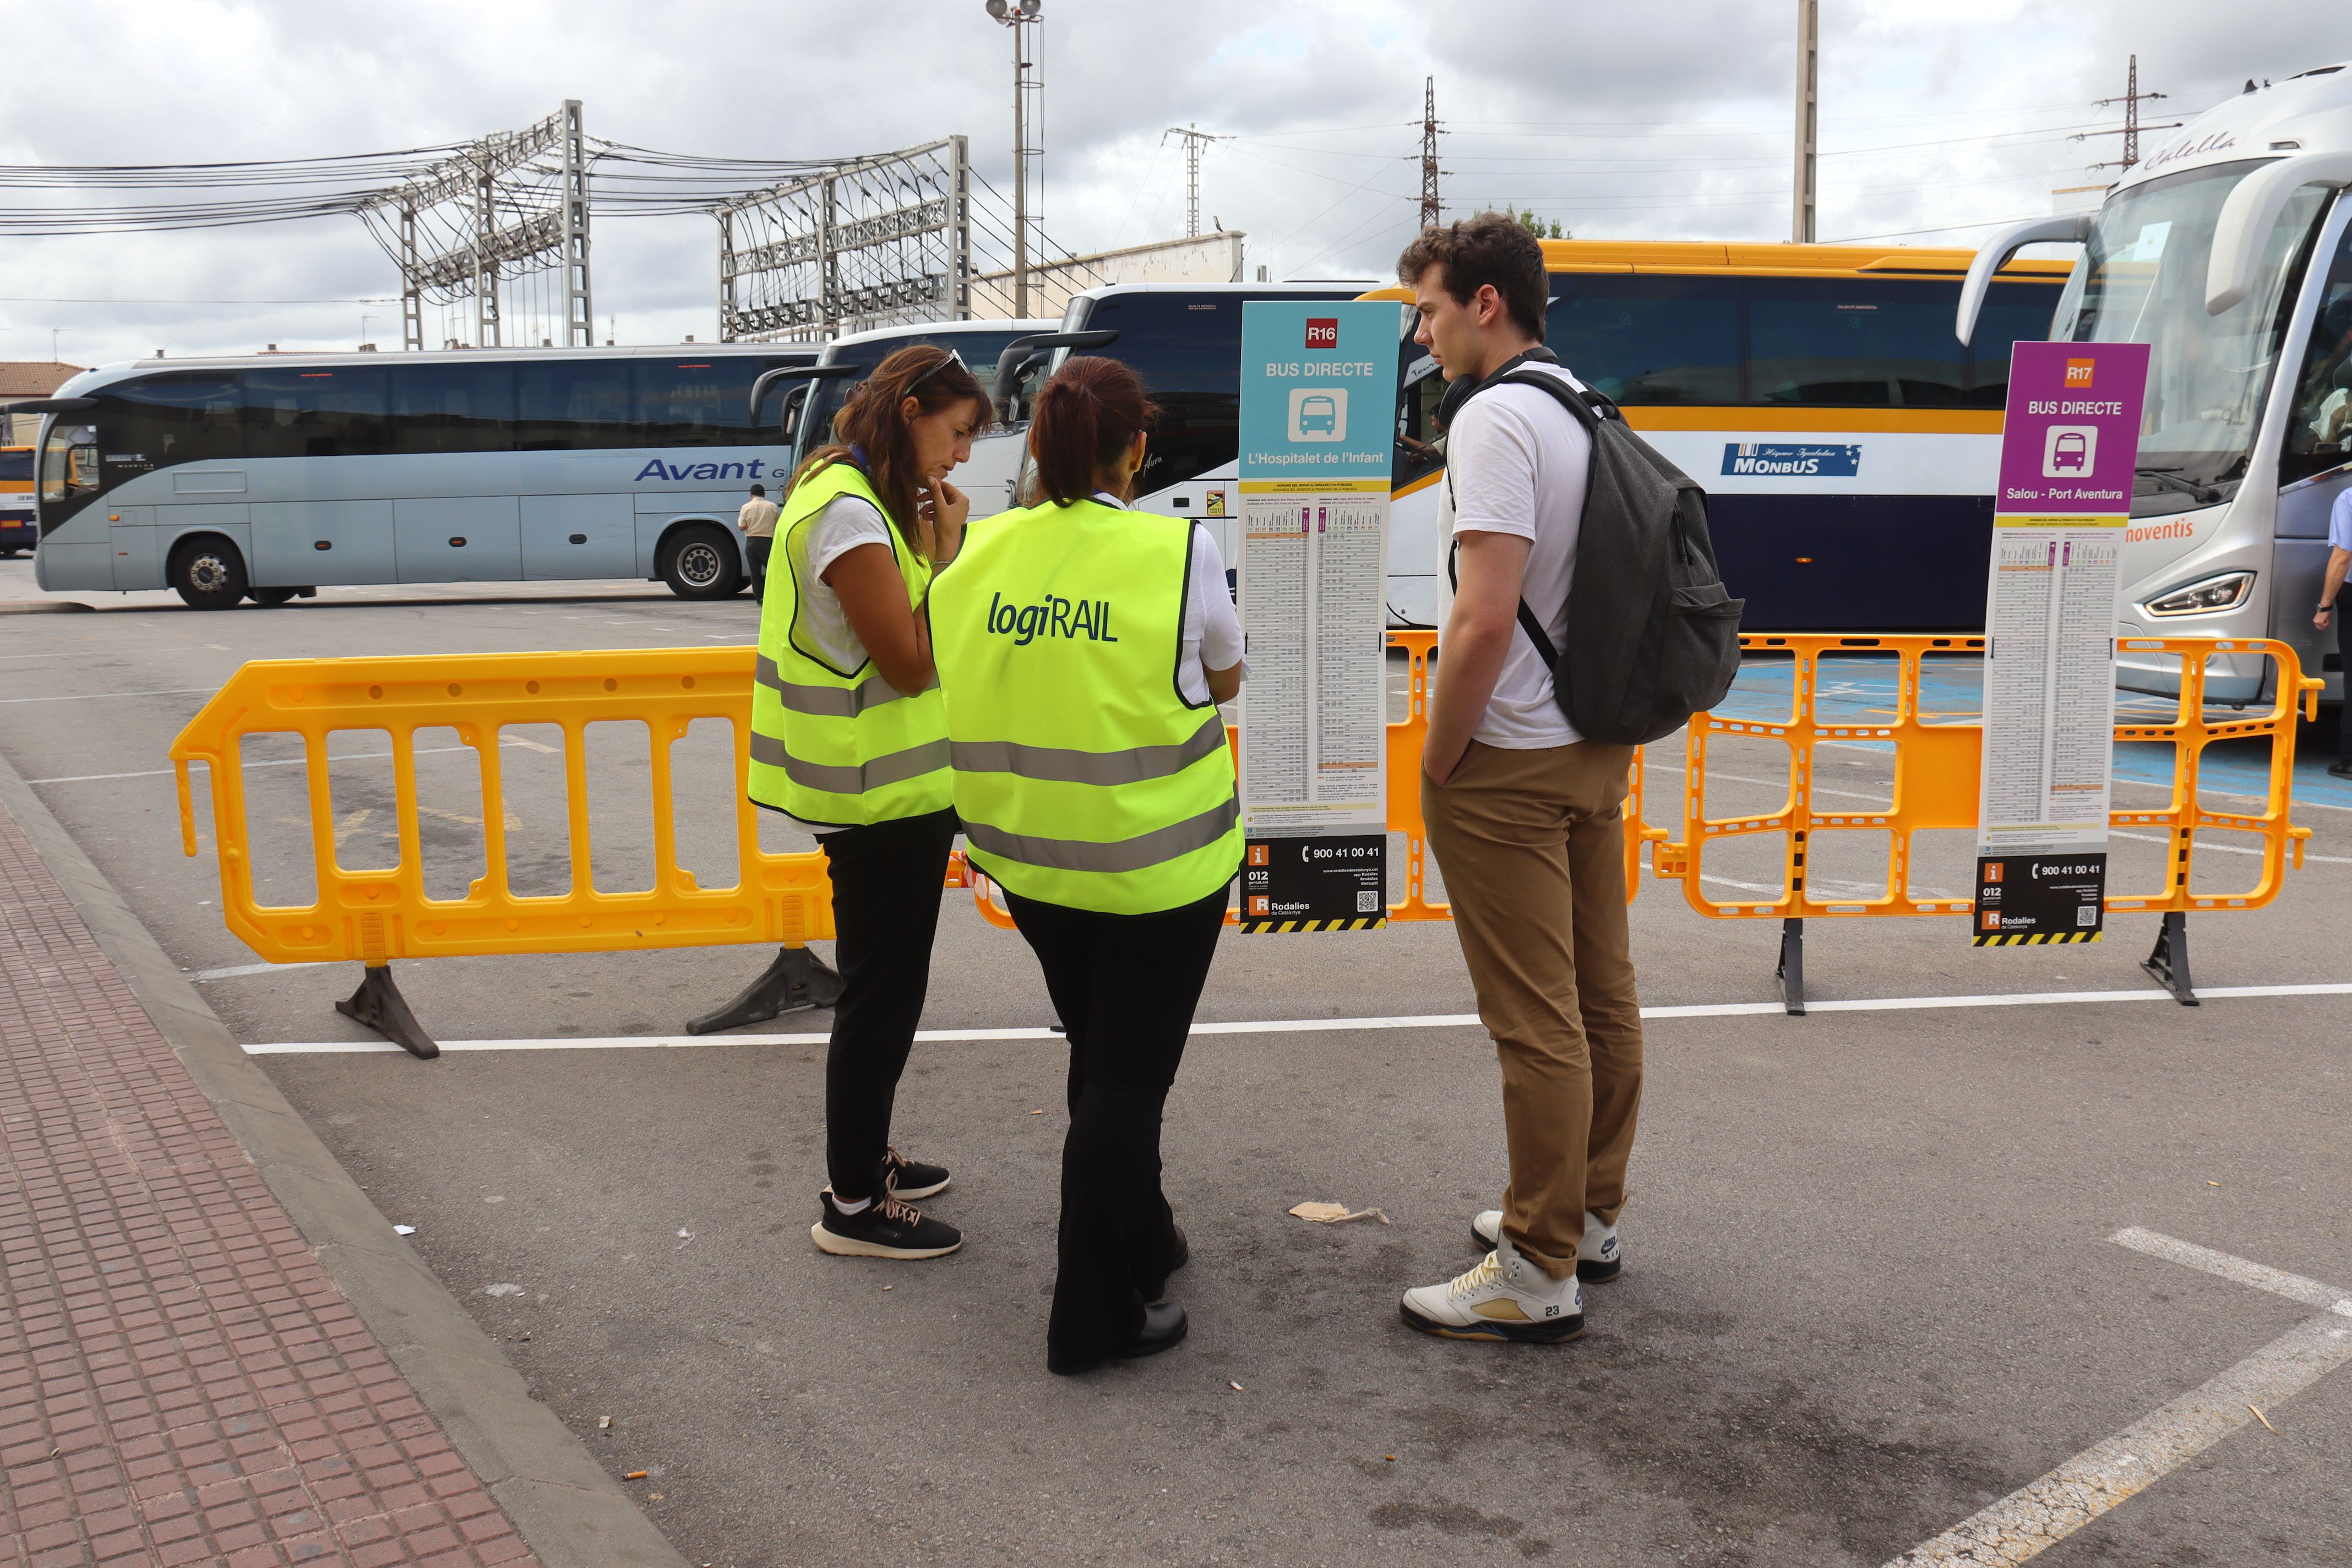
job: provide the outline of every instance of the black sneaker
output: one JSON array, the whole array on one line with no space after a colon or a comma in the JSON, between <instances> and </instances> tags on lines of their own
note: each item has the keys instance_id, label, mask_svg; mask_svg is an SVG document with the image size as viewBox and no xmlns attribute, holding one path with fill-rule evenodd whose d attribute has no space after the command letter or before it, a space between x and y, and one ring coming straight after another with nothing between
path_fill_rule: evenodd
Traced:
<instances>
[{"instance_id":1,"label":"black sneaker","mask_svg":"<svg viewBox=\"0 0 2352 1568\"><path fill-rule=\"evenodd\" d=\"M887 1192L855 1215L842 1215L829 1193L820 1197L824 1215L812 1229L812 1238L822 1251L834 1255L914 1260L940 1257L959 1249L963 1240L959 1229L928 1216Z\"/></svg>"},{"instance_id":2,"label":"black sneaker","mask_svg":"<svg viewBox=\"0 0 2352 1568\"><path fill-rule=\"evenodd\" d=\"M950 1177L947 1168L907 1159L893 1147L886 1151L885 1186L891 1194L903 1201L918 1200L934 1195L949 1187Z\"/></svg>"},{"instance_id":3,"label":"black sneaker","mask_svg":"<svg viewBox=\"0 0 2352 1568\"><path fill-rule=\"evenodd\" d=\"M2326 772L2331 775L2339 778L2352 778L2352 757L2345 757L2331 764Z\"/></svg>"}]
</instances>

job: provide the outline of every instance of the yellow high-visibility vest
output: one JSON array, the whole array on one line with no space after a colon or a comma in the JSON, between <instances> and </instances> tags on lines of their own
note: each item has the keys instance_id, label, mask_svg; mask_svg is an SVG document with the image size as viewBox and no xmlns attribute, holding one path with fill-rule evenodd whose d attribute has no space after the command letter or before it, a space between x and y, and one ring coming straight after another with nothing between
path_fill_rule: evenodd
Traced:
<instances>
[{"instance_id":1,"label":"yellow high-visibility vest","mask_svg":"<svg viewBox=\"0 0 2352 1568\"><path fill-rule=\"evenodd\" d=\"M951 791L944 702L937 682L919 693L901 693L868 662L846 672L826 663L808 640L798 612L814 581L808 570L807 535L816 517L837 496L855 496L885 510L863 470L843 458L803 479L788 496L780 519L762 611L752 709L749 795L754 801L823 825L865 825L926 814L949 806ZM892 527L889 542L913 607L920 608L933 570Z\"/></svg>"},{"instance_id":2,"label":"yellow high-visibility vest","mask_svg":"<svg viewBox=\"0 0 2352 1568\"><path fill-rule=\"evenodd\" d=\"M946 698L956 801L971 861L1010 891L1041 901L1111 913L1152 913L1204 899L1235 876L1243 846L1232 753L1214 701L1189 702L1177 685L1193 524L1084 500L1009 512L971 526L961 553L932 583L929 602L932 645Z\"/></svg>"}]
</instances>

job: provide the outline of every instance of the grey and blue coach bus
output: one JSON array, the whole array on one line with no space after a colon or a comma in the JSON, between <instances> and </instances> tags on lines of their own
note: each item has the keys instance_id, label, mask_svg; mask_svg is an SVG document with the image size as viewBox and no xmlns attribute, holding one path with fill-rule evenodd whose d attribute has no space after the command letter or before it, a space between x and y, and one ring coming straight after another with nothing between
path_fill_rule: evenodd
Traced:
<instances>
[{"instance_id":1,"label":"grey and blue coach bus","mask_svg":"<svg viewBox=\"0 0 2352 1568\"><path fill-rule=\"evenodd\" d=\"M407 353L281 354L120 364L76 375L39 405L37 580L44 590L173 589L196 608L281 604L322 585L619 578L660 579L686 599L726 598L749 580L734 518L750 483L786 478L790 458L772 424L755 429L749 393L761 373L812 364L819 345L755 344Z\"/></svg>"}]
</instances>

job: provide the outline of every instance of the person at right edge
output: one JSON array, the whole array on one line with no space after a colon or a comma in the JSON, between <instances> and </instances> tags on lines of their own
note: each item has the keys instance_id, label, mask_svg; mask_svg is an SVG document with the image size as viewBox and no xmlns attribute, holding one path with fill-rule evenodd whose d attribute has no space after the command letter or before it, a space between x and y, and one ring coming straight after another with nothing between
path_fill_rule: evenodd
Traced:
<instances>
[{"instance_id":1,"label":"person at right edge","mask_svg":"<svg viewBox=\"0 0 2352 1568\"><path fill-rule=\"evenodd\" d=\"M888 1142L896 1096L923 1007L946 868L955 832L944 708L919 607L936 571L957 555L970 502L945 477L970 456L971 437L992 416L989 399L955 354L919 344L892 353L856 390L835 420L834 439L802 464L783 504L762 607L751 716L750 797L814 831L827 859L843 992L835 1004L825 1069L826 1186L812 1239L826 1254L918 1260L945 1255L961 1246L961 1231L910 1205L949 1185L948 1170L902 1156Z\"/></svg>"},{"instance_id":2,"label":"person at right edge","mask_svg":"<svg viewBox=\"0 0 2352 1568\"><path fill-rule=\"evenodd\" d=\"M2335 619L2342 607L2337 604L2352 567L2352 488L2337 493L2331 506L2328 536L2330 548L2320 602L2314 616L2314 627L2326 633L2333 624L2347 694L2352 694L2352 633L2346 621ZM2326 771L2336 778L2352 778L2352 700L2339 706L2338 756Z\"/></svg>"},{"instance_id":3,"label":"person at right edge","mask_svg":"<svg viewBox=\"0 0 2352 1568\"><path fill-rule=\"evenodd\" d=\"M1499 1052L1508 1173L1501 1208L1476 1215L1471 1226L1487 1256L1455 1279L1406 1291L1401 1313L1413 1329L1457 1339L1559 1342L1583 1330L1581 1283L1612 1279L1622 1267L1617 1229L1642 1082L1642 1033L1627 924L1622 805L1633 748L1581 740L1554 699L1552 672L1517 621L1523 599L1558 647L1564 640L1591 454L1591 437L1557 401L1538 388L1487 384L1523 366L1577 384L1542 345L1549 281L1540 244L1508 215L1486 214L1423 233L1400 257L1399 280L1415 290L1418 333L1449 383L1438 412L1447 436L1447 478L1439 526L1451 546L1435 680L1423 755L1422 806L1483 1021Z\"/></svg>"},{"instance_id":4,"label":"person at right edge","mask_svg":"<svg viewBox=\"0 0 2352 1568\"><path fill-rule=\"evenodd\" d=\"M928 606L953 755L955 801L971 861L1003 888L1013 920L1036 955L1070 1048L1056 1274L1047 1335L1047 1368L1063 1375L1167 1350L1183 1339L1189 1321L1163 1291L1190 1252L1161 1187L1161 1119L1224 919L1243 847L1233 760L1217 705L1235 696L1244 674L1240 630L1213 540L1198 523L1128 510L1155 413L1133 371L1114 360L1073 357L1038 394L1029 440L1043 501L974 524L961 557L934 582Z\"/></svg>"}]
</instances>

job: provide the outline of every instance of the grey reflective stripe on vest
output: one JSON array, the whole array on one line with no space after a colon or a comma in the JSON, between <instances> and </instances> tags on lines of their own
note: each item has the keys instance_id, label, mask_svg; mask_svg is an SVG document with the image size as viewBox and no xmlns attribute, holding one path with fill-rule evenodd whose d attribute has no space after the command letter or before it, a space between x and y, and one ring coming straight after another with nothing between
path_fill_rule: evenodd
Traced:
<instances>
[{"instance_id":1,"label":"grey reflective stripe on vest","mask_svg":"<svg viewBox=\"0 0 2352 1568\"><path fill-rule=\"evenodd\" d=\"M852 688L806 685L783 681L774 660L762 654L756 658L755 682L777 692L785 709L818 717L854 718L861 712L907 697L878 673ZM938 684L936 674L921 690L929 690Z\"/></svg>"},{"instance_id":2,"label":"grey reflective stripe on vest","mask_svg":"<svg viewBox=\"0 0 2352 1568\"><path fill-rule=\"evenodd\" d=\"M781 739L754 732L751 748L753 761L782 769L790 779L806 787L840 795L862 795L867 791L919 777L950 767L951 757L949 742L943 738L870 760L862 765L840 765L818 763L790 755Z\"/></svg>"},{"instance_id":3,"label":"grey reflective stripe on vest","mask_svg":"<svg viewBox=\"0 0 2352 1568\"><path fill-rule=\"evenodd\" d=\"M1222 721L1213 711L1192 737L1182 742L1101 752L1027 745L1010 742L958 742L953 744L954 766L964 772L1009 773L1024 779L1110 786L1142 783L1175 775L1202 758L1214 754L1228 744Z\"/></svg>"},{"instance_id":4,"label":"grey reflective stripe on vest","mask_svg":"<svg viewBox=\"0 0 2352 1568\"><path fill-rule=\"evenodd\" d=\"M982 851L1035 867L1081 872L1124 873L1146 869L1216 843L1238 822L1238 798L1230 795L1213 809L1163 828L1112 843L1062 839L1012 833L967 818L962 826L970 844Z\"/></svg>"}]
</instances>

